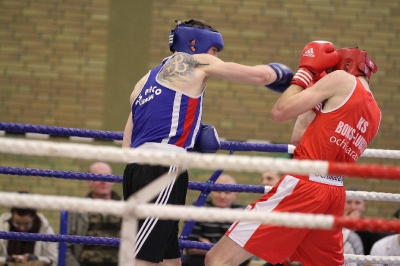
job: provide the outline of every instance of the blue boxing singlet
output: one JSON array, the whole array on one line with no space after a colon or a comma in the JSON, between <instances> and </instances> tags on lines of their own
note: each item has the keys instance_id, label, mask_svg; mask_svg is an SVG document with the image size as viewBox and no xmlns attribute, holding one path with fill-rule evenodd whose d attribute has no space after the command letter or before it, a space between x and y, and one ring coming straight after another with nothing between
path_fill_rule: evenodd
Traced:
<instances>
[{"instance_id":1,"label":"blue boxing singlet","mask_svg":"<svg viewBox=\"0 0 400 266\"><path fill-rule=\"evenodd\" d=\"M204 91L197 97L192 97L168 87L164 86L157 82L156 78L164 65L172 56L163 60L162 64L155 68L150 70L148 79L138 95L133 102L132 107L133 129L131 139L131 148L135 148L147 143L158 143L169 144L184 148L184 149L193 148L196 139L198 134L202 115L202 104L204 95Z\"/></svg>"}]
</instances>

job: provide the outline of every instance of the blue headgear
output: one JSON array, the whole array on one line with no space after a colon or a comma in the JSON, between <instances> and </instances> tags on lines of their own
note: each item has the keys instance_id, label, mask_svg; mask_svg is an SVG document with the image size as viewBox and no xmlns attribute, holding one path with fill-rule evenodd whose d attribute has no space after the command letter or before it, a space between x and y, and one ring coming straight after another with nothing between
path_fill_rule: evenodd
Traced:
<instances>
[{"instance_id":1,"label":"blue headgear","mask_svg":"<svg viewBox=\"0 0 400 266\"><path fill-rule=\"evenodd\" d=\"M214 46L217 47L218 51L222 51L224 46L222 35L217 31L210 28L206 26L204 27L197 27L192 24L193 20L188 21L184 22L177 21L177 25L173 31L172 29L169 38L169 45L171 53L176 51L194 54L207 53L210 48Z\"/></svg>"}]
</instances>

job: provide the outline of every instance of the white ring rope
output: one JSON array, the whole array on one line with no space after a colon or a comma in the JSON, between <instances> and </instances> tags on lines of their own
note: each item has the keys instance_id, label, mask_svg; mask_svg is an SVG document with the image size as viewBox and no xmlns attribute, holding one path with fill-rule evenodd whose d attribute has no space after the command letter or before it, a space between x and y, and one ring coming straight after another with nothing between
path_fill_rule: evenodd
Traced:
<instances>
[{"instance_id":1,"label":"white ring rope","mask_svg":"<svg viewBox=\"0 0 400 266\"><path fill-rule=\"evenodd\" d=\"M291 172L301 174L312 174L326 175L328 171L328 162L324 161L298 160L294 160L279 158L271 158L251 156L207 154L191 153L176 153L165 151L160 151L139 149L135 149L72 143L64 143L44 141L7 138L0 138L0 152L11 154L45 156L92 160L100 160L112 162L127 163L131 161L156 165L163 165L167 166L174 165L182 167L186 169L191 168L214 170L220 168L222 164L224 168L237 171L256 172L273 171L286 172L289 168Z\"/></svg>"},{"instance_id":2,"label":"white ring rope","mask_svg":"<svg viewBox=\"0 0 400 266\"><path fill-rule=\"evenodd\" d=\"M378 149L365 149L361 156L362 157L382 158L396 159L400 159L400 150L396 150ZM288 152L289 154L293 154L294 152L295 146L290 144L288 144Z\"/></svg>"},{"instance_id":3,"label":"white ring rope","mask_svg":"<svg viewBox=\"0 0 400 266\"><path fill-rule=\"evenodd\" d=\"M378 192L358 191L353 191L347 190L346 193L346 198L349 199L359 199L371 201L379 201L396 202L400 202L400 194L388 193ZM271 190L273 186L265 186L264 194L265 194Z\"/></svg>"},{"instance_id":4,"label":"white ring rope","mask_svg":"<svg viewBox=\"0 0 400 266\"><path fill-rule=\"evenodd\" d=\"M112 202L105 200L59 196L55 196L32 194L23 194L11 192L0 192L0 206L7 207L19 206L19 207L56 210L60 211L64 210L76 212L94 212L119 216L129 215L140 219L148 217L159 217L163 219L173 219L178 220L182 219L204 221L233 222L239 220L249 220L258 221L263 223L282 224L288 227L311 228L315 228L328 229L332 228L334 219L333 215L322 215L283 213L243 212L243 210L239 210L212 208L201 208L193 206L158 205L142 203L134 197L126 202Z\"/></svg>"},{"instance_id":5,"label":"white ring rope","mask_svg":"<svg viewBox=\"0 0 400 266\"><path fill-rule=\"evenodd\" d=\"M100 212L108 215L109 214L117 216L123 216L126 208L126 203L122 201L113 201L96 199L65 196L55 196L35 194L24 194L12 192L0 192L0 206L7 207L17 207L15 206L26 208L42 209L58 211L66 210L70 211L83 213L92 212Z\"/></svg>"},{"instance_id":6,"label":"white ring rope","mask_svg":"<svg viewBox=\"0 0 400 266\"><path fill-rule=\"evenodd\" d=\"M34 208L60 211L65 210L76 212L95 212L119 216L123 216L127 213L134 215L138 218L155 217L159 217L164 219L209 221L228 222L233 222L239 220L255 220L263 223L280 224L289 227L331 229L333 224L333 215L320 215L296 213L274 213L252 212L246 212L239 210L212 208L201 208L193 206L158 205L143 203L136 198L129 199L132 203L95 199L60 196L56 196L33 194L24 194L12 192L0 192L0 206L7 207L20 206L18 207ZM127 205L134 206L129 208Z\"/></svg>"},{"instance_id":7,"label":"white ring rope","mask_svg":"<svg viewBox=\"0 0 400 266\"><path fill-rule=\"evenodd\" d=\"M400 202L400 194L387 193L379 192L356 191L346 191L346 198L351 199L359 199L373 201L381 201L396 202Z\"/></svg>"},{"instance_id":8,"label":"white ring rope","mask_svg":"<svg viewBox=\"0 0 400 266\"><path fill-rule=\"evenodd\" d=\"M400 265L400 257L398 256L380 256L362 255L346 254L344 255L346 262L354 262L371 264L391 264Z\"/></svg>"},{"instance_id":9,"label":"white ring rope","mask_svg":"<svg viewBox=\"0 0 400 266\"><path fill-rule=\"evenodd\" d=\"M376 149L366 149L361 156L362 157L367 157L382 158L399 159L400 157L400 150L394 150Z\"/></svg>"},{"instance_id":10,"label":"white ring rope","mask_svg":"<svg viewBox=\"0 0 400 266\"><path fill-rule=\"evenodd\" d=\"M375 149L366 149L362 155L360 156L363 157L385 158L400 159L400 150ZM37 139L49 139L50 135L42 133L25 133L26 138ZM96 139L88 137L79 137L71 136L68 138L72 141L87 142L92 142ZM287 153L289 154L293 154L295 147L294 145L290 144L284 144L282 145L287 145ZM244 143L261 144L266 142L255 141L257 140L250 141L250 140ZM5 131L0 131L0 136L5 136ZM116 143L120 144L123 142L119 140L114 140Z\"/></svg>"}]
</instances>

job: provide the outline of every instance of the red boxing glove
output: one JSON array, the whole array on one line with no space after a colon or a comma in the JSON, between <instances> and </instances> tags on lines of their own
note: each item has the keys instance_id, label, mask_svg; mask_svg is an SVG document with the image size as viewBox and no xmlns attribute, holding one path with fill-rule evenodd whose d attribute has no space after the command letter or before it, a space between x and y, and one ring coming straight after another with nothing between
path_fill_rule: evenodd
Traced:
<instances>
[{"instance_id":1,"label":"red boxing glove","mask_svg":"<svg viewBox=\"0 0 400 266\"><path fill-rule=\"evenodd\" d=\"M304 89L308 87L311 82L317 80L321 77L321 73L330 68L334 66L338 63L339 57L332 43L325 41L314 41L307 44L303 49L302 54L300 58L299 68L300 68L293 78L291 84L295 84L300 86Z\"/></svg>"},{"instance_id":2,"label":"red boxing glove","mask_svg":"<svg viewBox=\"0 0 400 266\"><path fill-rule=\"evenodd\" d=\"M313 77L313 80L307 85L306 89L312 86L318 81L322 78L328 74L324 71L323 72L319 74L315 74Z\"/></svg>"},{"instance_id":3,"label":"red boxing glove","mask_svg":"<svg viewBox=\"0 0 400 266\"><path fill-rule=\"evenodd\" d=\"M306 89L315 78L315 74L306 68L300 68L296 73L292 79L291 84L294 84L299 86L303 88L304 89Z\"/></svg>"},{"instance_id":4,"label":"red boxing glove","mask_svg":"<svg viewBox=\"0 0 400 266\"><path fill-rule=\"evenodd\" d=\"M321 73L327 69L331 68L337 64L339 60L339 56L332 43L325 41L314 41L307 44L304 48L301 55L300 60L299 67L301 68L303 67L308 69L315 73Z\"/></svg>"}]
</instances>

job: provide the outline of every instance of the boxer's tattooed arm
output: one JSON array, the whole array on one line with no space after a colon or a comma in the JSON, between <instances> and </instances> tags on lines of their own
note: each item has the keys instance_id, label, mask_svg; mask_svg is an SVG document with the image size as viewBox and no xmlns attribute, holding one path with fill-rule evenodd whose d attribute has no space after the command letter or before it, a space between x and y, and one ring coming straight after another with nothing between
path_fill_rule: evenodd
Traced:
<instances>
[{"instance_id":1,"label":"boxer's tattooed arm","mask_svg":"<svg viewBox=\"0 0 400 266\"><path fill-rule=\"evenodd\" d=\"M205 65L210 65L208 64L204 64L196 61L192 55L184 53L178 53L169 60L165 64L162 71L159 73L158 78L161 81L166 81L171 82L174 80L187 81L187 78L193 77L195 73L195 69L200 66Z\"/></svg>"}]
</instances>

